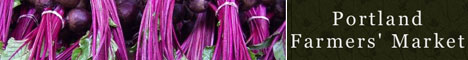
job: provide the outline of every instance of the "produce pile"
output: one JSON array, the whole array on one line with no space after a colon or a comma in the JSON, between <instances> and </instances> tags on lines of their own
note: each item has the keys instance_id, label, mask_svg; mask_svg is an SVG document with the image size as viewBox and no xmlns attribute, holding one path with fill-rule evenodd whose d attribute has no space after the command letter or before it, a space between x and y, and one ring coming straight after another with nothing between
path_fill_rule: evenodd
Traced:
<instances>
[{"instance_id":1,"label":"produce pile","mask_svg":"<svg viewBox=\"0 0 468 60\"><path fill-rule=\"evenodd\" d=\"M0 60L258 60L285 60L286 55L285 48L285 30L286 26L285 17L285 0L0 0L0 11Z\"/></svg>"}]
</instances>

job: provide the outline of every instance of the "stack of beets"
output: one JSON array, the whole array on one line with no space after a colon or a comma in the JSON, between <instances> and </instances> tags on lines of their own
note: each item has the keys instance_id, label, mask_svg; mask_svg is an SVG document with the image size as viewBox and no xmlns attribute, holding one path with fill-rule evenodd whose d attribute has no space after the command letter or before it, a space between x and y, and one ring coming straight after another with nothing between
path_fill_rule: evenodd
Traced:
<instances>
[{"instance_id":1,"label":"stack of beets","mask_svg":"<svg viewBox=\"0 0 468 60\"><path fill-rule=\"evenodd\" d=\"M2 47L0 53L10 53L6 55L1 55L0 59L18 59L41 60L95 59L138 60L166 59L173 60L185 59L194 60L208 59L215 60L253 60L257 59L266 60L280 60L284 59L285 29L285 10L285 0L2 0L0 6L1 10L0 29L0 36Z\"/></svg>"}]
</instances>

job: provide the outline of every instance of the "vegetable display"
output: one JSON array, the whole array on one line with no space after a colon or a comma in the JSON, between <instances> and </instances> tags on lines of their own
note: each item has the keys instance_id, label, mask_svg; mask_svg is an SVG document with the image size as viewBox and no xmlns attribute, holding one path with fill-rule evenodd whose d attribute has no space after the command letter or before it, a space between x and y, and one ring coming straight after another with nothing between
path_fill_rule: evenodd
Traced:
<instances>
[{"instance_id":1,"label":"vegetable display","mask_svg":"<svg viewBox=\"0 0 468 60\"><path fill-rule=\"evenodd\" d=\"M0 60L285 60L285 34L286 21L284 13L284 4L283 0L1 0L0 3L0 39Z\"/></svg>"}]
</instances>

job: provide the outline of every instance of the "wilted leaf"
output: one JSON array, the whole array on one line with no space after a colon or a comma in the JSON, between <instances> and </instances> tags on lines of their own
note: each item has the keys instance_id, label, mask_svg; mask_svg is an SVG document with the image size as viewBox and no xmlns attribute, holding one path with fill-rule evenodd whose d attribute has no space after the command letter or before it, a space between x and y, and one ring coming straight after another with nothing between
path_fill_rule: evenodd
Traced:
<instances>
[{"instance_id":1,"label":"wilted leaf","mask_svg":"<svg viewBox=\"0 0 468 60\"><path fill-rule=\"evenodd\" d=\"M136 46L138 46L136 44L134 45L128 50L130 54L131 53L135 53L137 48Z\"/></svg>"},{"instance_id":2,"label":"wilted leaf","mask_svg":"<svg viewBox=\"0 0 468 60\"><path fill-rule=\"evenodd\" d=\"M182 57L181 56L180 60L188 60L183 54Z\"/></svg>"},{"instance_id":3,"label":"wilted leaf","mask_svg":"<svg viewBox=\"0 0 468 60\"><path fill-rule=\"evenodd\" d=\"M274 56L276 60L285 60L285 56L284 47L285 47L283 42L279 41L275 43L273 47Z\"/></svg>"},{"instance_id":4,"label":"wilted leaf","mask_svg":"<svg viewBox=\"0 0 468 60\"><path fill-rule=\"evenodd\" d=\"M72 53L71 59L74 60L78 60L79 59L82 52L81 48L75 48Z\"/></svg>"},{"instance_id":5,"label":"wilted leaf","mask_svg":"<svg viewBox=\"0 0 468 60\"><path fill-rule=\"evenodd\" d=\"M211 60L213 56L214 50L214 46L209 46L205 48L204 48L202 57L203 59L204 60Z\"/></svg>"},{"instance_id":6,"label":"wilted leaf","mask_svg":"<svg viewBox=\"0 0 468 60\"><path fill-rule=\"evenodd\" d=\"M262 41L262 43L251 46L247 47L252 50L256 50L266 48L272 45L272 42L275 36L279 35L279 33L275 33L266 38L266 41L265 39L263 43Z\"/></svg>"},{"instance_id":7,"label":"wilted leaf","mask_svg":"<svg viewBox=\"0 0 468 60\"><path fill-rule=\"evenodd\" d=\"M109 25L114 28L118 26L117 25L112 19L109 19Z\"/></svg>"},{"instance_id":8,"label":"wilted leaf","mask_svg":"<svg viewBox=\"0 0 468 60\"><path fill-rule=\"evenodd\" d=\"M27 48L24 48L28 46L29 45L23 45L25 46L21 47L27 40L15 40L14 38L10 38L8 41L9 46L8 44L6 47L6 48L1 55L2 55L1 58L3 60L8 60L16 51L17 50L19 49L19 51L10 59L15 60L25 60L29 58L30 52Z\"/></svg>"},{"instance_id":9,"label":"wilted leaf","mask_svg":"<svg viewBox=\"0 0 468 60\"><path fill-rule=\"evenodd\" d=\"M21 5L21 0L15 0L14 2L14 6L12 7L16 7L20 5Z\"/></svg>"},{"instance_id":10,"label":"wilted leaf","mask_svg":"<svg viewBox=\"0 0 468 60\"><path fill-rule=\"evenodd\" d=\"M257 60L256 56L257 55L250 50L249 51L249 54L252 60Z\"/></svg>"},{"instance_id":11,"label":"wilted leaf","mask_svg":"<svg viewBox=\"0 0 468 60\"><path fill-rule=\"evenodd\" d=\"M91 46L90 43L91 45L91 40L89 36L89 31L81 38L80 39L79 48L75 48L72 53L72 60L86 60L91 58L90 53L91 55L90 50Z\"/></svg>"},{"instance_id":12,"label":"wilted leaf","mask_svg":"<svg viewBox=\"0 0 468 60\"><path fill-rule=\"evenodd\" d=\"M112 53L109 53L109 60L117 60L115 58L115 54L114 54L118 49L118 47L116 43L112 38L111 40L111 44L110 42L111 48L110 52Z\"/></svg>"}]
</instances>

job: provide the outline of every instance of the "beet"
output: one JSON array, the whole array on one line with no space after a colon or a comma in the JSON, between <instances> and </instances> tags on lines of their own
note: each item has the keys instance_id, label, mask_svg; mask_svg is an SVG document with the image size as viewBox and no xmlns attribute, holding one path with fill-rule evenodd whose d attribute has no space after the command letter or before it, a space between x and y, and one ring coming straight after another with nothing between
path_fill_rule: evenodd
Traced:
<instances>
[{"instance_id":1,"label":"beet","mask_svg":"<svg viewBox=\"0 0 468 60\"><path fill-rule=\"evenodd\" d=\"M188 17L187 16L187 15L191 14L187 12L187 10L183 4L178 4L177 2L174 6L174 10L173 14L175 15L173 15L174 19L173 17L174 22L177 22L175 23L180 22Z\"/></svg>"},{"instance_id":2,"label":"beet","mask_svg":"<svg viewBox=\"0 0 468 60\"><path fill-rule=\"evenodd\" d=\"M131 20L138 20L136 19L138 12L136 9L137 8L136 6L136 2L132 2L126 1L124 3L123 1L120 5L119 3L117 7L118 9L118 13L119 17L122 22L122 24L128 24L134 22L136 22Z\"/></svg>"},{"instance_id":3,"label":"beet","mask_svg":"<svg viewBox=\"0 0 468 60\"><path fill-rule=\"evenodd\" d=\"M127 0L115 0L115 4L117 4L117 5L122 3Z\"/></svg>"},{"instance_id":4,"label":"beet","mask_svg":"<svg viewBox=\"0 0 468 60\"><path fill-rule=\"evenodd\" d=\"M84 35L81 35L74 33L69 29L62 29L59 34L59 38L60 36L59 40L60 38L59 43L64 43L66 45L70 44L77 41L78 40L80 40L78 39Z\"/></svg>"},{"instance_id":5,"label":"beet","mask_svg":"<svg viewBox=\"0 0 468 60\"><path fill-rule=\"evenodd\" d=\"M82 0L55 0L55 1L66 8L73 8L77 6L80 2Z\"/></svg>"},{"instance_id":6,"label":"beet","mask_svg":"<svg viewBox=\"0 0 468 60\"><path fill-rule=\"evenodd\" d=\"M251 8L256 2L256 0L240 0L244 3L242 5L243 7L241 8L246 9Z\"/></svg>"},{"instance_id":7,"label":"beet","mask_svg":"<svg viewBox=\"0 0 468 60\"><path fill-rule=\"evenodd\" d=\"M86 33L86 31L90 28L91 18L90 12L87 11L87 10L80 8L76 8L71 10L70 11L67 16L66 18L68 25L69 30L78 34L82 34Z\"/></svg>"},{"instance_id":8,"label":"beet","mask_svg":"<svg viewBox=\"0 0 468 60\"><path fill-rule=\"evenodd\" d=\"M142 15L140 14L143 14L142 11L138 11L141 9L139 8L145 8L143 7L137 7L140 5L136 5L142 0L120 0L121 2L116 1L117 5L117 11L120 21L124 37L124 40L127 42L124 44L127 44L131 45L135 44L137 38L133 37L138 33L139 29L139 24L141 20Z\"/></svg>"},{"instance_id":9,"label":"beet","mask_svg":"<svg viewBox=\"0 0 468 60\"><path fill-rule=\"evenodd\" d=\"M82 8L88 10L86 11L90 11L91 7L90 6L90 2L89 4L90 0L80 0L78 4L77 4L75 8Z\"/></svg>"},{"instance_id":10,"label":"beet","mask_svg":"<svg viewBox=\"0 0 468 60\"><path fill-rule=\"evenodd\" d=\"M199 12L205 11L207 7L206 6L208 2L204 0L192 0L188 3L190 4L188 5L190 9L194 12L198 13Z\"/></svg>"},{"instance_id":11,"label":"beet","mask_svg":"<svg viewBox=\"0 0 468 60\"><path fill-rule=\"evenodd\" d=\"M276 14L283 18L285 17L285 3L286 5L285 0L276 0L275 9L275 11L279 12Z\"/></svg>"},{"instance_id":12,"label":"beet","mask_svg":"<svg viewBox=\"0 0 468 60\"><path fill-rule=\"evenodd\" d=\"M262 3L265 4L269 5L274 3L276 1L274 0L261 0Z\"/></svg>"},{"instance_id":13,"label":"beet","mask_svg":"<svg viewBox=\"0 0 468 60\"><path fill-rule=\"evenodd\" d=\"M28 0L29 2L35 5L36 9L41 10L46 7L49 6L53 5L52 4L52 1L50 0Z\"/></svg>"}]
</instances>

